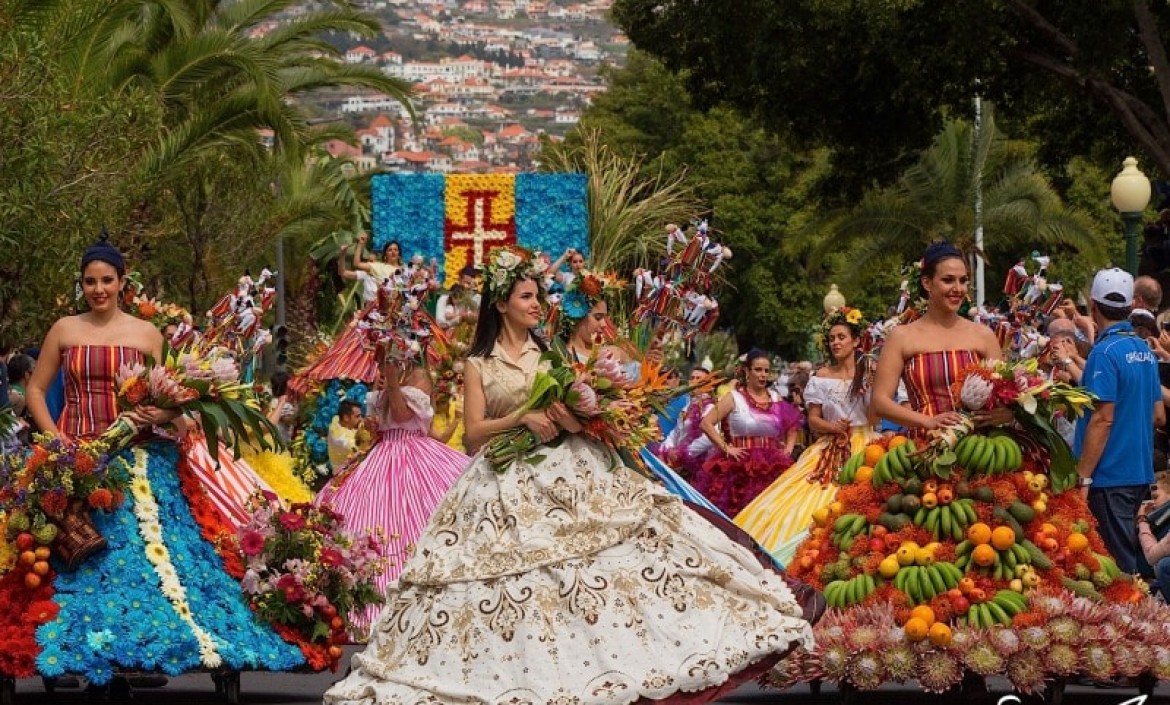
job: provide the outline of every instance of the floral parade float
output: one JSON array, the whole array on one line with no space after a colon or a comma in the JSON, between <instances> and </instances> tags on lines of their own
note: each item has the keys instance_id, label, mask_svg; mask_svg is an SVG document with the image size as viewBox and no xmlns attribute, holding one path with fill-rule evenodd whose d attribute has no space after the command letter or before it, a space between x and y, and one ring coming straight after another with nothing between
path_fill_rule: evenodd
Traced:
<instances>
[{"instance_id":1,"label":"floral parade float","mask_svg":"<svg viewBox=\"0 0 1170 705\"><path fill-rule=\"evenodd\" d=\"M295 618L272 608L274 598L240 583L268 558L266 552L246 554L236 530L210 500L205 487L173 447L151 450L132 444L141 430L123 414L97 439L75 443L41 435L27 452L7 455L0 464L0 524L7 539L0 554L0 637L6 647L0 655L0 698L10 703L17 678L42 675L49 690L60 675L78 674L101 686L113 677L111 664L134 664L135 670L156 670L169 675L205 669L232 703L239 699L239 670L261 667L276 670L337 668L340 656L331 610L365 598L362 590L374 570L361 543L339 543L321 521L298 520L297 512L272 509L280 522L288 514L296 525L323 526L321 540L296 539L304 561L315 561L313 583L280 585L279 597L299 613ZM275 431L260 410L251 384L242 384L236 356L226 348L210 345L164 350L163 360L123 364L114 377L117 406L124 410L143 403L199 415L208 433L236 448L247 437L267 446ZM122 566L115 581L125 586L124 596L94 602L95 621L59 619L78 597L105 589L92 565L98 559ZM131 633L134 646L120 643L114 631ZM228 603L234 591L244 609L236 612ZM233 644L216 634L232 634Z\"/></svg>"},{"instance_id":2,"label":"floral parade float","mask_svg":"<svg viewBox=\"0 0 1170 705\"><path fill-rule=\"evenodd\" d=\"M1135 679L1142 693L1151 693L1158 679L1170 679L1170 608L1151 597L1141 580L1120 572L1104 545L1083 495L1075 488L1076 470L1069 448L1052 428L1053 414L1077 417L1093 401L1081 390L1044 379L1034 360L1020 363L989 362L966 369L951 391L966 413L1002 406L1014 411L1015 426L983 432L968 421L923 435L918 443L901 435L874 441L839 468L836 501L815 513L810 536L799 548L789 571L824 592L831 610L815 628L817 647L805 660L793 659L788 671L771 673L772 684L783 688L799 681L840 681L845 700L886 683L916 680L927 692L983 692L985 677L1005 677L1021 694L1044 694L1058 702L1067 678L1082 676L1098 680Z\"/></svg>"}]
</instances>

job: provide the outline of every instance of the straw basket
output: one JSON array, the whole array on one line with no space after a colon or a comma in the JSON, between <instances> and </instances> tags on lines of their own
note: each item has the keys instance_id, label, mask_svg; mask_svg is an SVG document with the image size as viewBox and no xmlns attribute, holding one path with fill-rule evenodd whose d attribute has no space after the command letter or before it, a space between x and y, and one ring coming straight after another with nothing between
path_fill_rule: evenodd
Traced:
<instances>
[{"instance_id":1,"label":"straw basket","mask_svg":"<svg viewBox=\"0 0 1170 705\"><path fill-rule=\"evenodd\" d=\"M93 524L88 508L79 500L73 500L57 522L58 533L54 543L55 551L65 564L67 570L74 571L86 558L107 547L107 541Z\"/></svg>"}]
</instances>

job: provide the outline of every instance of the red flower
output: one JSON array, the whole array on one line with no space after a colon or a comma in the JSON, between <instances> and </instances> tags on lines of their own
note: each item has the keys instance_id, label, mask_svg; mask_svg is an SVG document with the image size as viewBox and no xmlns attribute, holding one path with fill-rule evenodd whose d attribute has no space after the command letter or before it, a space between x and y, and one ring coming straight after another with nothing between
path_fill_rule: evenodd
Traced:
<instances>
[{"instance_id":1,"label":"red flower","mask_svg":"<svg viewBox=\"0 0 1170 705\"><path fill-rule=\"evenodd\" d=\"M289 531L297 531L305 528L306 522L303 516L290 512L281 512L279 519L282 527Z\"/></svg>"},{"instance_id":2,"label":"red flower","mask_svg":"<svg viewBox=\"0 0 1170 705\"><path fill-rule=\"evenodd\" d=\"M245 555L252 556L256 556L263 552L265 541L264 537L258 532L250 530L243 534L240 543L241 549Z\"/></svg>"},{"instance_id":3,"label":"red flower","mask_svg":"<svg viewBox=\"0 0 1170 705\"><path fill-rule=\"evenodd\" d=\"M49 454L47 450L41 446L37 445L33 449L32 453L27 460L27 465L28 469L34 471L40 468L49 459Z\"/></svg>"},{"instance_id":4,"label":"red flower","mask_svg":"<svg viewBox=\"0 0 1170 705\"><path fill-rule=\"evenodd\" d=\"M93 456L83 452L79 452L75 455L74 464L75 471L80 475L90 475L96 468L96 462Z\"/></svg>"},{"instance_id":5,"label":"red flower","mask_svg":"<svg viewBox=\"0 0 1170 705\"><path fill-rule=\"evenodd\" d=\"M114 508L121 506L124 502L124 495L123 491L119 489L112 490L112 495L111 506Z\"/></svg>"},{"instance_id":6,"label":"red flower","mask_svg":"<svg viewBox=\"0 0 1170 705\"><path fill-rule=\"evenodd\" d=\"M335 549L330 548L326 548L321 551L320 560L322 564L331 567L336 567L342 565L344 561L344 558L340 552Z\"/></svg>"},{"instance_id":7,"label":"red flower","mask_svg":"<svg viewBox=\"0 0 1170 705\"><path fill-rule=\"evenodd\" d=\"M149 393L149 389L147 383L140 377L134 380L129 386L125 394L126 401L132 405L138 405L146 399Z\"/></svg>"},{"instance_id":8,"label":"red flower","mask_svg":"<svg viewBox=\"0 0 1170 705\"><path fill-rule=\"evenodd\" d=\"M87 501L91 508L109 511L114 507L113 501L114 495L110 490L103 488L98 488L89 494Z\"/></svg>"},{"instance_id":9,"label":"red flower","mask_svg":"<svg viewBox=\"0 0 1170 705\"><path fill-rule=\"evenodd\" d=\"M49 600L39 600L31 603L27 611L24 616L25 620L33 624L44 624L56 618L59 611L59 606L55 603Z\"/></svg>"},{"instance_id":10,"label":"red flower","mask_svg":"<svg viewBox=\"0 0 1170 705\"><path fill-rule=\"evenodd\" d=\"M49 515L58 516L64 512L68 505L68 499L64 491L59 489L55 489L49 491L42 495L41 500L42 509Z\"/></svg>"},{"instance_id":11,"label":"red flower","mask_svg":"<svg viewBox=\"0 0 1170 705\"><path fill-rule=\"evenodd\" d=\"M295 604L301 602L304 598L306 594L303 588L295 576L290 574L284 574L276 582L275 586L283 592L286 602L290 604Z\"/></svg>"}]
</instances>

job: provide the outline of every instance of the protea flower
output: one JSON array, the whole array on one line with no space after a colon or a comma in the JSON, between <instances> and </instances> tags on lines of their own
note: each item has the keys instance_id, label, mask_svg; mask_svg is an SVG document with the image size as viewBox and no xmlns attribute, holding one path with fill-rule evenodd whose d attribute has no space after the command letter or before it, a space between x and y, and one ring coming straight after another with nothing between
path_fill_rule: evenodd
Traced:
<instances>
[{"instance_id":1,"label":"protea flower","mask_svg":"<svg viewBox=\"0 0 1170 705\"><path fill-rule=\"evenodd\" d=\"M1083 646L1081 656L1081 662L1084 673L1090 678L1105 680L1115 676L1115 665L1111 651L1107 646L1099 643L1088 643Z\"/></svg>"},{"instance_id":2,"label":"protea flower","mask_svg":"<svg viewBox=\"0 0 1170 705\"><path fill-rule=\"evenodd\" d=\"M1021 649L1022 645L1018 634L1014 629L1006 628L996 628L991 630L989 636L990 643L997 649L1000 654L1006 657L1010 657Z\"/></svg>"},{"instance_id":3,"label":"protea flower","mask_svg":"<svg viewBox=\"0 0 1170 705\"><path fill-rule=\"evenodd\" d=\"M1159 645L1152 648L1152 672L1154 676L1160 680L1170 680L1170 647Z\"/></svg>"},{"instance_id":4,"label":"protea flower","mask_svg":"<svg viewBox=\"0 0 1170 705\"><path fill-rule=\"evenodd\" d=\"M972 411L982 410L988 408L994 391L994 385L988 380L975 372L967 376L963 383L960 394L960 399L963 406Z\"/></svg>"},{"instance_id":5,"label":"protea flower","mask_svg":"<svg viewBox=\"0 0 1170 705\"><path fill-rule=\"evenodd\" d=\"M1047 626L1048 633L1053 641L1065 644L1075 645L1080 643L1082 634L1081 625L1073 618L1066 616L1060 616L1050 620Z\"/></svg>"},{"instance_id":6,"label":"protea flower","mask_svg":"<svg viewBox=\"0 0 1170 705\"><path fill-rule=\"evenodd\" d=\"M1044 628L1037 626L1030 626L1019 631L1019 636L1022 643L1028 647L1037 651L1041 651L1047 648L1051 642L1048 632Z\"/></svg>"},{"instance_id":7,"label":"protea flower","mask_svg":"<svg viewBox=\"0 0 1170 705\"><path fill-rule=\"evenodd\" d=\"M917 680L926 692L942 693L959 683L963 675L962 665L955 657L943 650L931 650L922 655L919 665Z\"/></svg>"},{"instance_id":8,"label":"protea flower","mask_svg":"<svg viewBox=\"0 0 1170 705\"><path fill-rule=\"evenodd\" d=\"M1153 653L1152 649L1144 643L1136 642L1127 642L1114 649L1113 655L1116 668L1120 675L1130 678L1135 678L1149 669Z\"/></svg>"},{"instance_id":9,"label":"protea flower","mask_svg":"<svg viewBox=\"0 0 1170 705\"><path fill-rule=\"evenodd\" d=\"M1056 643L1050 646L1046 652L1044 660L1045 669L1050 673L1057 676L1068 676L1077 673L1079 669L1079 657L1075 649L1068 644Z\"/></svg>"},{"instance_id":10,"label":"protea flower","mask_svg":"<svg viewBox=\"0 0 1170 705\"><path fill-rule=\"evenodd\" d=\"M882 655L883 665L889 680L897 682L903 682L914 679L917 660L913 652L906 644L902 643L886 648Z\"/></svg>"},{"instance_id":11,"label":"protea flower","mask_svg":"<svg viewBox=\"0 0 1170 705\"><path fill-rule=\"evenodd\" d=\"M885 680L885 675L882 660L880 653L870 652L862 652L851 655L846 667L846 675L849 681L860 690L877 690Z\"/></svg>"},{"instance_id":12,"label":"protea flower","mask_svg":"<svg viewBox=\"0 0 1170 705\"><path fill-rule=\"evenodd\" d=\"M825 678L836 681L841 681L845 680L849 654L844 644L838 644L822 645L818 644L818 651Z\"/></svg>"},{"instance_id":13,"label":"protea flower","mask_svg":"<svg viewBox=\"0 0 1170 705\"><path fill-rule=\"evenodd\" d=\"M1043 691L1045 686L1045 673L1039 656L1033 650L1023 650L1008 660L1006 675L1018 691L1025 694Z\"/></svg>"},{"instance_id":14,"label":"protea flower","mask_svg":"<svg viewBox=\"0 0 1170 705\"><path fill-rule=\"evenodd\" d=\"M852 630L848 632L846 644L852 652L876 650L882 638L882 633L874 624L859 624Z\"/></svg>"},{"instance_id":15,"label":"protea flower","mask_svg":"<svg viewBox=\"0 0 1170 705\"><path fill-rule=\"evenodd\" d=\"M985 677L1000 674L1003 670L1005 662L1004 658L989 641L982 641L970 647L962 657L963 664L972 672Z\"/></svg>"}]
</instances>

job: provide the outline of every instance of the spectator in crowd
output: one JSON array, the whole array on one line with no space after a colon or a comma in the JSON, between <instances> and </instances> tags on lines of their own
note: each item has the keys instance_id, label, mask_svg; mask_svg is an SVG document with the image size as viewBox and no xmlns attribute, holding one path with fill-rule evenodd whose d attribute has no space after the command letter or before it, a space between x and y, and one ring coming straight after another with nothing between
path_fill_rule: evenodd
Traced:
<instances>
[{"instance_id":1,"label":"spectator in crowd","mask_svg":"<svg viewBox=\"0 0 1170 705\"><path fill-rule=\"evenodd\" d=\"M1152 489L1152 500L1143 503L1139 509L1137 519L1137 535L1146 565L1143 573L1154 579L1158 594L1162 597L1163 601L1170 602L1170 517L1165 506L1170 499L1170 473L1160 472Z\"/></svg>"},{"instance_id":2,"label":"spectator in crowd","mask_svg":"<svg viewBox=\"0 0 1170 705\"><path fill-rule=\"evenodd\" d=\"M28 444L31 425L31 416L28 411L26 401L26 389L33 372L35 361L30 357L22 353L17 353L8 360L9 389L8 394L8 403L18 420L19 424L16 434L20 444Z\"/></svg>"},{"instance_id":3,"label":"spectator in crowd","mask_svg":"<svg viewBox=\"0 0 1170 705\"><path fill-rule=\"evenodd\" d=\"M449 292L439 296L435 306L436 321L441 328L452 328L462 321L476 318L480 304L480 295L477 290L476 282L477 274L474 265L467 265L460 271L457 283L450 288Z\"/></svg>"},{"instance_id":4,"label":"spectator in crowd","mask_svg":"<svg viewBox=\"0 0 1170 705\"><path fill-rule=\"evenodd\" d=\"M1139 546L1133 529L1140 504L1149 497L1149 486L1152 481L1153 428L1163 425L1165 418L1155 356L1147 344L1136 335L1128 319L1133 303L1134 288L1132 276L1117 268L1098 271L1091 286L1091 314L1100 334L1086 362L1082 384L1099 399L1094 408L1080 419L1077 426L1075 454L1078 458L1079 485L1083 488L1105 544L1124 572L1136 572Z\"/></svg>"},{"instance_id":5,"label":"spectator in crowd","mask_svg":"<svg viewBox=\"0 0 1170 705\"><path fill-rule=\"evenodd\" d=\"M272 398L266 413L268 419L278 430L285 444L291 443L293 426L296 415L296 408L289 400L287 386L291 376L287 371L281 370L274 373L270 381Z\"/></svg>"},{"instance_id":6,"label":"spectator in crowd","mask_svg":"<svg viewBox=\"0 0 1170 705\"><path fill-rule=\"evenodd\" d=\"M1138 277L1134 283L1134 309L1144 309L1155 315L1159 312L1163 294L1161 286L1155 278L1143 275Z\"/></svg>"},{"instance_id":7,"label":"spectator in crowd","mask_svg":"<svg viewBox=\"0 0 1170 705\"><path fill-rule=\"evenodd\" d=\"M1076 338L1078 345L1082 343L1086 346L1091 346L1092 342L1096 337L1096 327L1091 317L1083 314L1072 300L1064 299L1058 306L1054 312L1054 317L1067 319L1073 322L1076 330ZM1082 357L1087 357L1087 350L1082 353Z\"/></svg>"},{"instance_id":8,"label":"spectator in crowd","mask_svg":"<svg viewBox=\"0 0 1170 705\"><path fill-rule=\"evenodd\" d=\"M337 416L333 420L330 426L327 440L328 454L330 462L335 472L359 449L358 430L362 427L363 419L361 408L359 404L347 399L340 402Z\"/></svg>"},{"instance_id":9,"label":"spectator in crowd","mask_svg":"<svg viewBox=\"0 0 1170 705\"><path fill-rule=\"evenodd\" d=\"M1080 385L1084 370L1085 358L1077 344L1076 333L1076 327L1072 320L1065 318L1054 318L1048 323L1047 334L1050 340L1050 351L1049 358L1051 365L1053 378L1059 381L1075 385Z\"/></svg>"}]
</instances>

